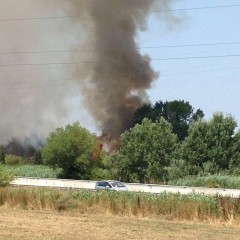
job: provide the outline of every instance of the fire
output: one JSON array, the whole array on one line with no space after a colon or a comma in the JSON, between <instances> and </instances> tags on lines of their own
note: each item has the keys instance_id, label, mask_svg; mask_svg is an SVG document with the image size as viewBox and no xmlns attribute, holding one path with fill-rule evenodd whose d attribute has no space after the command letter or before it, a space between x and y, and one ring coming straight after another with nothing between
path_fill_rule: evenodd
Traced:
<instances>
[{"instance_id":1,"label":"fire","mask_svg":"<svg viewBox=\"0 0 240 240\"><path fill-rule=\"evenodd\" d=\"M94 152L92 154L92 159L93 161L97 161L99 159L100 155L101 152L103 148L103 144L101 142L98 146L98 148L94 150Z\"/></svg>"}]
</instances>

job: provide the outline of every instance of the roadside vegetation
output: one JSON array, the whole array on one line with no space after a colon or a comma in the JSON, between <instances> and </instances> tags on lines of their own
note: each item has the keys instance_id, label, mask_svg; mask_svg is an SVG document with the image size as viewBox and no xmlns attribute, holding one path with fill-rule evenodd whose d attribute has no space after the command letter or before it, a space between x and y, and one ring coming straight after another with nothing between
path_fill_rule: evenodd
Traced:
<instances>
[{"instance_id":1,"label":"roadside vegetation","mask_svg":"<svg viewBox=\"0 0 240 240\"><path fill-rule=\"evenodd\" d=\"M189 177L172 181L170 181L167 183L171 185L186 186L202 187L217 188L240 189L240 176L222 175L212 175L210 176L201 176Z\"/></svg>"},{"instance_id":2,"label":"roadside vegetation","mask_svg":"<svg viewBox=\"0 0 240 240\"><path fill-rule=\"evenodd\" d=\"M203 111L199 109L195 110L188 102L176 100L168 102L159 101L154 104L145 105L135 111L132 121L132 127L123 132L119 138L119 149L109 149L101 139L81 126L79 122L69 124L50 133L46 142L35 149L27 140L28 145L21 145L21 141L14 139L7 145L0 148L0 163L6 166L6 170L11 171L14 176L60 178L78 179L87 180L114 179L126 182L152 183L226 188L240 188L239 178L240 174L240 132L237 128L237 123L232 116L221 113L214 114L211 119L205 121Z\"/></svg>"},{"instance_id":3,"label":"roadside vegetation","mask_svg":"<svg viewBox=\"0 0 240 240\"><path fill-rule=\"evenodd\" d=\"M110 163L113 176L124 181L129 181L151 183L176 183L179 185L188 185L189 182L192 185L206 185L214 187L222 187L239 188L236 182L240 172L240 132L236 130L237 124L231 116L225 116L221 113L213 115L213 118L207 121L200 118L189 125L188 134L181 142L173 130L172 125L162 117L155 122L151 120L144 118L141 124L137 124L132 128L121 135L120 140L121 148L110 156ZM235 180L227 180L231 175ZM218 175L218 177L210 177L213 175Z\"/></svg>"},{"instance_id":4,"label":"roadside vegetation","mask_svg":"<svg viewBox=\"0 0 240 240\"><path fill-rule=\"evenodd\" d=\"M8 170L5 165L0 164L0 186L5 186L9 185L9 183L13 180L14 176L11 171Z\"/></svg>"},{"instance_id":5,"label":"roadside vegetation","mask_svg":"<svg viewBox=\"0 0 240 240\"><path fill-rule=\"evenodd\" d=\"M51 189L40 189L18 188L4 187L6 188L0 188L0 206L15 208L37 210L44 210L71 211L83 213L101 214L105 215L110 213L114 215L125 216L148 217L165 217L172 220L190 220L205 221L216 220L224 222L240 220L240 208L239 199L234 199L217 196L190 195L170 194L165 193L160 195L152 194L147 194L128 192L99 191L95 192L85 190L83 191L70 190L62 191Z\"/></svg>"},{"instance_id":6,"label":"roadside vegetation","mask_svg":"<svg viewBox=\"0 0 240 240\"><path fill-rule=\"evenodd\" d=\"M55 168L55 169L48 166L42 165L24 164L22 165L11 165L13 166L6 165L6 168L12 175L20 177L28 177L47 178L57 178L61 177L62 173L62 169L60 168Z\"/></svg>"}]
</instances>

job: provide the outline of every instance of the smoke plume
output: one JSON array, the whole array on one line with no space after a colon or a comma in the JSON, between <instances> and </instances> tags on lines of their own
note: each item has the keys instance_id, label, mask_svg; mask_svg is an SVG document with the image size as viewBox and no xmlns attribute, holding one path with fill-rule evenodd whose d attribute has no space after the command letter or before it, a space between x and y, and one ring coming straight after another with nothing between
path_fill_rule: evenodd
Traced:
<instances>
[{"instance_id":1,"label":"smoke plume","mask_svg":"<svg viewBox=\"0 0 240 240\"><path fill-rule=\"evenodd\" d=\"M84 102L86 107L97 122L98 127L102 132L105 139L109 142L116 141L122 132L130 127L135 110L150 100L149 99L146 91L150 88L152 82L159 76L158 72L155 72L150 65L150 56L141 54L136 39L138 31L146 30L147 20L150 10L153 5L159 10L164 9L168 9L172 1L167 0L163 1L145 0L123 0L119 1L107 0L90 0L86 1L71 1L72 7L73 15L80 16L75 20L83 23L87 32L88 39L87 40L93 53L89 62L90 67L86 67L87 71L85 79L77 78L84 97ZM83 69L80 69L77 74L82 74Z\"/></svg>"},{"instance_id":2,"label":"smoke plume","mask_svg":"<svg viewBox=\"0 0 240 240\"><path fill-rule=\"evenodd\" d=\"M137 42L138 32L147 30L147 21L151 10L158 10L160 18L171 24L171 19L168 12L161 12L161 10L169 9L174 0L42 0L35 1L29 0L22 0L19 6L19 0L13 0L3 2L0 10L1 18L14 20L1 21L0 43L0 52L7 52L0 56L0 77L1 83L0 106L1 115L0 126L0 144L4 144L11 139L25 138L29 140L33 136L38 136L37 140L47 136L49 132L68 123L72 119L88 123L89 115L94 119L97 128L109 144L116 141L122 132L130 127L134 111L143 104L149 101L147 91L151 86L152 82L158 78L158 72L154 71L150 65L151 61L150 56L141 54ZM64 16L71 16L67 18L47 18L53 16ZM67 50L69 49L74 51L58 52L51 50ZM47 17L44 20L33 19L39 17ZM74 103L81 100L80 104Z\"/></svg>"}]
</instances>

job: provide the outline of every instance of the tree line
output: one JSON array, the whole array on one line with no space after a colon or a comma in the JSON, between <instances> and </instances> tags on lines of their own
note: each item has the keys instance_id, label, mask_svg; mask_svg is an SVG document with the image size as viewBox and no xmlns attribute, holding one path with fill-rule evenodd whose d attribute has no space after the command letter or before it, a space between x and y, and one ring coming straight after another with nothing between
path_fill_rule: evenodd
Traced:
<instances>
[{"instance_id":1,"label":"tree line","mask_svg":"<svg viewBox=\"0 0 240 240\"><path fill-rule=\"evenodd\" d=\"M230 115L225 115L222 113L215 113L210 120L205 120L203 111L200 109L195 110L190 104L191 103L181 100L163 102L159 101L152 105L147 104L136 110L132 122L132 127L120 135L119 143L121 148L110 153L105 152L100 138L90 132L81 126L79 122L71 124L57 129L50 134L44 147L39 151L34 154L34 163L48 165L54 168L63 168L61 178L86 179L116 179L129 182L160 183L166 183L171 180L192 176L204 176L219 173L236 175L240 173L240 132L237 128L237 121ZM4 151L0 148L0 160L4 162Z\"/></svg>"},{"instance_id":2,"label":"tree line","mask_svg":"<svg viewBox=\"0 0 240 240\"><path fill-rule=\"evenodd\" d=\"M63 168L64 172L62 177L82 179L89 179L112 178L130 182L161 183L188 176L213 174L217 173L234 174L240 173L240 133L237 129L237 123L232 116L221 113L216 113L209 121L205 120L203 111L200 109L195 110L188 102L175 100L170 102L157 102L153 105L146 105L136 110L132 123L132 128L124 132L120 137L120 149L109 154L105 153L100 146L102 146L99 139L77 123L61 128L50 134L47 144L41 151L44 164Z\"/></svg>"}]
</instances>

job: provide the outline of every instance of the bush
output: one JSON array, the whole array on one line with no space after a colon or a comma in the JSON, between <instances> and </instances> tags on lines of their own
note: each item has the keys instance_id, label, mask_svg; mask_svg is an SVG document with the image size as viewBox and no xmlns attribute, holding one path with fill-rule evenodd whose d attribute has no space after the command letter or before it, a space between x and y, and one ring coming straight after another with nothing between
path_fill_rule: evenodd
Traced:
<instances>
[{"instance_id":1,"label":"bush","mask_svg":"<svg viewBox=\"0 0 240 240\"><path fill-rule=\"evenodd\" d=\"M11 171L8 170L5 166L0 164L0 186L5 186L9 184L13 179L13 175L12 175Z\"/></svg>"},{"instance_id":2,"label":"bush","mask_svg":"<svg viewBox=\"0 0 240 240\"><path fill-rule=\"evenodd\" d=\"M24 164L25 161L23 157L18 156L10 154L8 155L6 155L5 160L5 164L8 165L15 165Z\"/></svg>"},{"instance_id":3,"label":"bush","mask_svg":"<svg viewBox=\"0 0 240 240\"><path fill-rule=\"evenodd\" d=\"M38 151L34 154L33 159L33 163L37 165L41 165L42 163L42 158L41 151Z\"/></svg>"},{"instance_id":4,"label":"bush","mask_svg":"<svg viewBox=\"0 0 240 240\"><path fill-rule=\"evenodd\" d=\"M111 173L108 169L100 168L93 168L91 172L92 174L92 180L110 179L111 179Z\"/></svg>"},{"instance_id":5,"label":"bush","mask_svg":"<svg viewBox=\"0 0 240 240\"><path fill-rule=\"evenodd\" d=\"M69 124L64 128L59 128L57 129L49 135L46 146L41 151L43 163L46 165L54 167L63 169L63 173L62 177L66 178L77 179L91 179L95 176L92 176L92 170L95 168L102 168L105 155L101 148L101 143L94 134L92 134L85 128L81 127L79 123Z\"/></svg>"}]
</instances>

